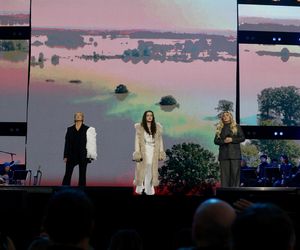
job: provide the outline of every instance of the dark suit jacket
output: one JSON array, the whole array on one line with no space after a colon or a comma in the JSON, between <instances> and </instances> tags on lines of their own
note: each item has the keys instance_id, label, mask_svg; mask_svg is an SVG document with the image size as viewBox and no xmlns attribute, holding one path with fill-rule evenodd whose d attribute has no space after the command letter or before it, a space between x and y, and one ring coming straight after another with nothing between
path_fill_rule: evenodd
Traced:
<instances>
[{"instance_id":1,"label":"dark suit jacket","mask_svg":"<svg viewBox=\"0 0 300 250\"><path fill-rule=\"evenodd\" d=\"M214 143L219 146L219 156L218 158L220 162L220 160L241 159L241 154L240 143L244 141L245 139L244 133L239 125L237 125L238 130L236 135L232 135L234 134L228 128L228 126L224 126L219 137L216 135L214 139ZM225 143L224 140L227 136L232 138L232 142L230 143Z\"/></svg>"},{"instance_id":2,"label":"dark suit jacket","mask_svg":"<svg viewBox=\"0 0 300 250\"><path fill-rule=\"evenodd\" d=\"M76 130L75 125L68 127L65 137L64 158L67 158L69 162L76 164L78 164L80 160L81 161L82 161L86 160L87 156L87 151L86 147L87 139L86 134L87 130L89 127L84 124L83 123L79 131Z\"/></svg>"}]
</instances>

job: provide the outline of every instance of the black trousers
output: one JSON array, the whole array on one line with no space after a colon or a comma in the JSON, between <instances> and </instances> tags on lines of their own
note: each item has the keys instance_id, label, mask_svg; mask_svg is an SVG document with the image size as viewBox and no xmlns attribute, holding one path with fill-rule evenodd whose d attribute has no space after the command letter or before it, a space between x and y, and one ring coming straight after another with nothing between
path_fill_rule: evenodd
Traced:
<instances>
[{"instance_id":1,"label":"black trousers","mask_svg":"<svg viewBox=\"0 0 300 250\"><path fill-rule=\"evenodd\" d=\"M63 185L69 185L71 184L71 180L74 168L77 165L79 165L79 178L78 185L81 186L86 186L86 172L88 161L86 160L82 161L78 162L80 163L75 163L69 162L67 161L66 165L66 169L62 184Z\"/></svg>"},{"instance_id":2,"label":"black trousers","mask_svg":"<svg viewBox=\"0 0 300 250\"><path fill-rule=\"evenodd\" d=\"M220 161L221 179L221 186L224 187L239 187L240 185L240 160L235 159L233 160L222 160Z\"/></svg>"}]
</instances>

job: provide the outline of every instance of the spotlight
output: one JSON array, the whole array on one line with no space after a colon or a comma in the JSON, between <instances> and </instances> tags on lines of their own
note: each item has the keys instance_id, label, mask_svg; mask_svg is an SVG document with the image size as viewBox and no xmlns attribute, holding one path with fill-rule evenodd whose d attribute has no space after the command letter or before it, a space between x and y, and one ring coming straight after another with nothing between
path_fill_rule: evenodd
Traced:
<instances>
[{"instance_id":1,"label":"spotlight","mask_svg":"<svg viewBox=\"0 0 300 250\"><path fill-rule=\"evenodd\" d=\"M274 135L277 136L279 134L276 132L274 132Z\"/></svg>"},{"instance_id":2,"label":"spotlight","mask_svg":"<svg viewBox=\"0 0 300 250\"><path fill-rule=\"evenodd\" d=\"M274 41L276 41L276 38L274 37L271 39Z\"/></svg>"},{"instance_id":3,"label":"spotlight","mask_svg":"<svg viewBox=\"0 0 300 250\"><path fill-rule=\"evenodd\" d=\"M283 132L280 132L279 135L282 136L283 134Z\"/></svg>"},{"instance_id":4,"label":"spotlight","mask_svg":"<svg viewBox=\"0 0 300 250\"><path fill-rule=\"evenodd\" d=\"M281 41L281 38L279 36L278 41Z\"/></svg>"}]
</instances>

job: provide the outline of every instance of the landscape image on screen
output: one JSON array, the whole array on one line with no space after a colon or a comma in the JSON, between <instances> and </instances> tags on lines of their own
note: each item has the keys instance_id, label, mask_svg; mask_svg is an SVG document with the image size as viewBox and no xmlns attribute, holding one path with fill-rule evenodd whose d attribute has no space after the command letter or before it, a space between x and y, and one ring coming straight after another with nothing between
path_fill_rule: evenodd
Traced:
<instances>
[{"instance_id":1,"label":"landscape image on screen","mask_svg":"<svg viewBox=\"0 0 300 250\"><path fill-rule=\"evenodd\" d=\"M156 119L163 127L164 146L166 150L183 143L196 143L216 156L217 148L213 142L219 107L226 103L234 110L236 87L236 5L235 1L227 1L218 9L209 0L191 1L157 1L123 0L105 1L93 0L72 2L72 12L67 13L61 6L69 6L69 1L44 1L32 0L32 24L31 65L28 125L27 167L33 169L40 166L43 173L42 185L60 185L65 169L63 159L64 139L67 127L73 125L73 114L78 111L84 112L86 125L95 127L97 132L98 159L89 165L87 172L87 185L122 186L132 186L135 164L132 160L135 133L134 124L140 122L144 111L153 110ZM76 168L73 177L73 184L77 184ZM52 18L52 13L56 13L56 18ZM220 17L212 19L212 15Z\"/></svg>"},{"instance_id":2,"label":"landscape image on screen","mask_svg":"<svg viewBox=\"0 0 300 250\"><path fill-rule=\"evenodd\" d=\"M1 77L0 92L0 122L26 122L27 99L28 85L28 66L29 60L28 56L29 46L29 40L0 40L0 73Z\"/></svg>"},{"instance_id":3,"label":"landscape image on screen","mask_svg":"<svg viewBox=\"0 0 300 250\"><path fill-rule=\"evenodd\" d=\"M30 0L0 0L0 27L3 26L3 27L12 26L29 26L30 24Z\"/></svg>"},{"instance_id":4,"label":"landscape image on screen","mask_svg":"<svg viewBox=\"0 0 300 250\"><path fill-rule=\"evenodd\" d=\"M240 4L238 8L239 14L239 30L257 31L261 31L286 32L300 32L300 10L299 6L280 6L264 5L260 5Z\"/></svg>"},{"instance_id":5,"label":"landscape image on screen","mask_svg":"<svg viewBox=\"0 0 300 250\"><path fill-rule=\"evenodd\" d=\"M300 65L300 46L294 45L267 45L245 44L239 44L240 56L240 110L241 124L245 125L280 126L300 126L300 93L299 91L300 83L298 70Z\"/></svg>"}]
</instances>

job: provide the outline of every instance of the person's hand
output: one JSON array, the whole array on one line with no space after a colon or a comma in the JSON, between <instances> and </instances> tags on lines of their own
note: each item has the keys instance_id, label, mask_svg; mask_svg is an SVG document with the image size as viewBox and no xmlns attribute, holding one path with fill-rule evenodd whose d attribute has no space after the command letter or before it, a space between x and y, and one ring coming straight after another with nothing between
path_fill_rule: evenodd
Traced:
<instances>
[{"instance_id":1,"label":"person's hand","mask_svg":"<svg viewBox=\"0 0 300 250\"><path fill-rule=\"evenodd\" d=\"M224 141L226 143L231 143L232 142L232 138L230 137L226 137Z\"/></svg>"},{"instance_id":2,"label":"person's hand","mask_svg":"<svg viewBox=\"0 0 300 250\"><path fill-rule=\"evenodd\" d=\"M236 212L240 212L239 213L244 211L244 210L252 205L253 205L253 203L245 199L241 199L237 200L237 201L233 203L233 205L235 208Z\"/></svg>"},{"instance_id":3,"label":"person's hand","mask_svg":"<svg viewBox=\"0 0 300 250\"><path fill-rule=\"evenodd\" d=\"M64 158L64 163L67 163L67 158Z\"/></svg>"}]
</instances>

